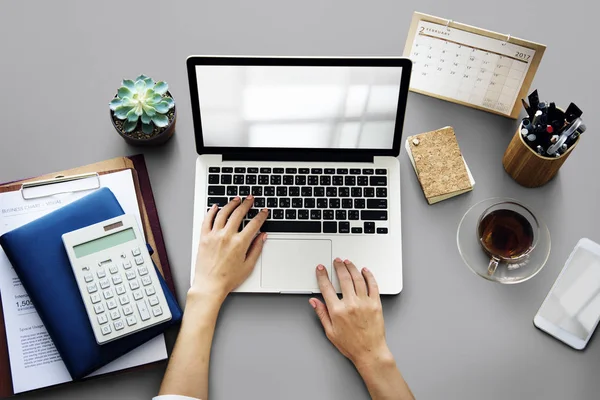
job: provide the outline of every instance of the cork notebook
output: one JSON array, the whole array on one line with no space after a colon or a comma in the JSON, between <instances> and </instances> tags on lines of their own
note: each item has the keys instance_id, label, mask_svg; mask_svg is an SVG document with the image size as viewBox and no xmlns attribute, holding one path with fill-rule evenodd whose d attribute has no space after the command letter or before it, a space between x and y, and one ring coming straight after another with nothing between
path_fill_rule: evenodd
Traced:
<instances>
[{"instance_id":1,"label":"cork notebook","mask_svg":"<svg viewBox=\"0 0 600 400\"><path fill-rule=\"evenodd\" d=\"M461 153L452 127L445 127L437 130L409 137L406 142L406 149L416 173L428 203L433 204L438 202L472 190L475 182Z\"/></svg>"}]
</instances>

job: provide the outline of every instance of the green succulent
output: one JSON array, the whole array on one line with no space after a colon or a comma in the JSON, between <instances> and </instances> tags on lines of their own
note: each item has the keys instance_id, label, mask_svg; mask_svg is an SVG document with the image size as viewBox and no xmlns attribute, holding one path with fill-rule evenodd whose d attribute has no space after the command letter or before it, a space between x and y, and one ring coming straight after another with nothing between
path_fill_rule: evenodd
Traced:
<instances>
[{"instance_id":1,"label":"green succulent","mask_svg":"<svg viewBox=\"0 0 600 400\"><path fill-rule=\"evenodd\" d=\"M121 120L125 120L123 127L124 132L132 132L137 126L140 119L142 124L142 131L146 134L152 133L154 124L157 127L164 127L168 125L169 121L167 113L175 105L174 100L170 97L165 95L168 89L167 83L162 81L155 82L150 78L144 75L140 75L134 80L122 80L122 86L118 89L117 96L109 104L111 110L113 110L115 117Z\"/></svg>"}]
</instances>

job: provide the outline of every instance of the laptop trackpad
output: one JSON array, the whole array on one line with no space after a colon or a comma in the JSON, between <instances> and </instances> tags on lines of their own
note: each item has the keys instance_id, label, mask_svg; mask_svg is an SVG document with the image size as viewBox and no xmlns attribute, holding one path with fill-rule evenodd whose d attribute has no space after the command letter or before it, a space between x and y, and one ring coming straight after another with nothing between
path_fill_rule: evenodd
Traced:
<instances>
[{"instance_id":1,"label":"laptop trackpad","mask_svg":"<svg viewBox=\"0 0 600 400\"><path fill-rule=\"evenodd\" d=\"M330 278L332 270L332 247L331 240L325 240L295 239L291 240L281 239L268 239L264 247L262 255L261 286L266 289L272 289L280 291L306 291L319 292L315 270L318 264L322 264L327 268Z\"/></svg>"}]
</instances>

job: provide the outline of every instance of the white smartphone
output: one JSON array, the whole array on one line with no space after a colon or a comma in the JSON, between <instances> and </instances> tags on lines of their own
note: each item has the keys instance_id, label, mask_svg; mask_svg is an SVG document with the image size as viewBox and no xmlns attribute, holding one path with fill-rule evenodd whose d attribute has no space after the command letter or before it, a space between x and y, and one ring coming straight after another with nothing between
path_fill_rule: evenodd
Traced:
<instances>
[{"instance_id":1,"label":"white smartphone","mask_svg":"<svg viewBox=\"0 0 600 400\"><path fill-rule=\"evenodd\" d=\"M584 349L592 335L600 319L600 245L588 239L584 238L578 242L539 310L534 319L534 325L557 339L578 350Z\"/></svg>"}]
</instances>

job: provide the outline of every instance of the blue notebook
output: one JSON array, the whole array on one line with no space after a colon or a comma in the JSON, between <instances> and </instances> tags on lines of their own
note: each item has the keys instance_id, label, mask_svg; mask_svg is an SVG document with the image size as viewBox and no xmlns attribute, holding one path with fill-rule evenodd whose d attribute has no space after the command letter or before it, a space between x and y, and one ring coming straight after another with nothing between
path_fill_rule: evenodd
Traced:
<instances>
[{"instance_id":1,"label":"blue notebook","mask_svg":"<svg viewBox=\"0 0 600 400\"><path fill-rule=\"evenodd\" d=\"M102 188L70 204L25 225L0 236L0 243L25 288L73 379L80 379L162 333L171 325L181 321L182 312L175 298L168 288L161 274L157 270L159 279L167 300L172 316L170 321L103 345L97 345L61 236L66 233L124 214L123 210L112 192L107 188Z\"/></svg>"}]
</instances>

